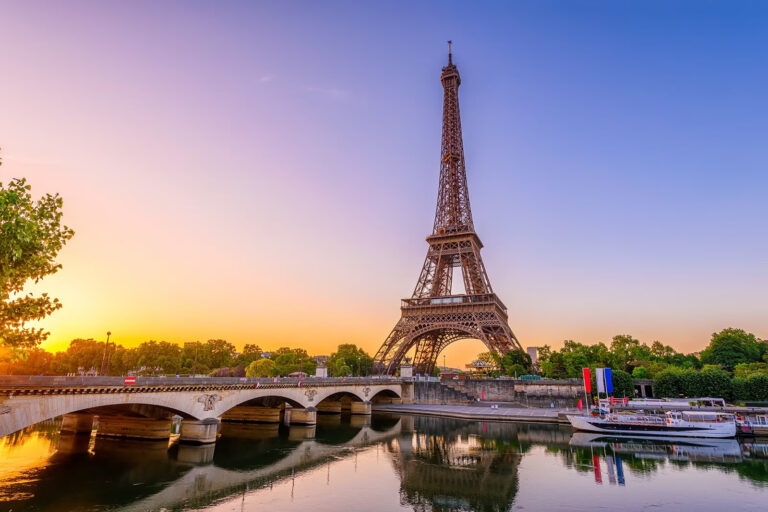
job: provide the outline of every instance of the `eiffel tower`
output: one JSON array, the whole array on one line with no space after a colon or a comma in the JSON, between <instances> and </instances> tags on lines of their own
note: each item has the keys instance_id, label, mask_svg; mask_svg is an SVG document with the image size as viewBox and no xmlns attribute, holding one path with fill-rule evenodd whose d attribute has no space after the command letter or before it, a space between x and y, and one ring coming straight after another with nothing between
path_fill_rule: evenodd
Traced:
<instances>
[{"instance_id":1,"label":"eiffel tower","mask_svg":"<svg viewBox=\"0 0 768 512\"><path fill-rule=\"evenodd\" d=\"M506 307L493 291L480 255L482 244L474 229L468 193L458 99L458 88L461 82L457 67L453 63L449 41L448 65L442 69L441 80L444 90L442 138L439 190L433 232L426 238L429 248L419 279L411 298L402 300L400 319L374 357L375 368L379 373L393 374L410 351L415 348L414 371L418 373L431 373L442 350L450 344L461 339L474 338L483 341L489 350L502 354L522 347L509 327ZM453 274L456 267L461 268L465 294L452 294Z\"/></svg>"}]
</instances>

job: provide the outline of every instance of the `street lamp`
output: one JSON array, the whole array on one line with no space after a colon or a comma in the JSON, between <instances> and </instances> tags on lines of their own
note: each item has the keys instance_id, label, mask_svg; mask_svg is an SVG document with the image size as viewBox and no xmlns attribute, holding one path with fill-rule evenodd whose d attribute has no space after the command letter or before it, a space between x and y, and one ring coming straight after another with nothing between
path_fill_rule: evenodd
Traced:
<instances>
[{"instance_id":1,"label":"street lamp","mask_svg":"<svg viewBox=\"0 0 768 512\"><path fill-rule=\"evenodd\" d=\"M107 340L106 340L102 359L100 371L100 375L105 375L105 371L109 342L110 334L111 336L111 331L109 331L105 334L107 334Z\"/></svg>"}]
</instances>

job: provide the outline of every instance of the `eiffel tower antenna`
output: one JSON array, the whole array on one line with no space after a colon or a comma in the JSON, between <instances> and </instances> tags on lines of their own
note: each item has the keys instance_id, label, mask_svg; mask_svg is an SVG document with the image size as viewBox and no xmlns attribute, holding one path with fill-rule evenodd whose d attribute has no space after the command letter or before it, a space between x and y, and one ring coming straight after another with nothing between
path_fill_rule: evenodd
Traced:
<instances>
[{"instance_id":1,"label":"eiffel tower antenna","mask_svg":"<svg viewBox=\"0 0 768 512\"><path fill-rule=\"evenodd\" d=\"M432 233L426 238L429 248L419 279L411 297L402 301L400 319L374 357L375 368L381 373L393 374L407 354L414 353L414 371L418 373L431 373L442 350L450 344L461 339L473 338L481 340L491 351L502 354L522 347L509 327L506 307L493 291L480 255L482 244L474 229L467 184L458 96L458 90L461 80L457 67L452 63L451 42L449 41L449 64L442 69L441 77L444 93L440 175L436 210ZM452 294L454 268L460 268L463 280L465 294Z\"/></svg>"}]
</instances>

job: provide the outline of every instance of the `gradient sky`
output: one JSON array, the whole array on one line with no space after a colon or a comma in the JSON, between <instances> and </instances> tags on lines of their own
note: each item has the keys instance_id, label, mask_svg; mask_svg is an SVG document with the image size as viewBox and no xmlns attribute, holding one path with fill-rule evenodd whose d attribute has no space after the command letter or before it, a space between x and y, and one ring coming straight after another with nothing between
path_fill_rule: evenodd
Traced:
<instances>
[{"instance_id":1,"label":"gradient sky","mask_svg":"<svg viewBox=\"0 0 768 512\"><path fill-rule=\"evenodd\" d=\"M494 289L509 308L510 323L523 345L560 345L565 338L594 343L627 332L648 343L656 339L686 352L702 349L713 331L734 325L768 339L768 99L768 5L757 2L376 2L50 2L1 0L0 142L4 160L1 177L27 176L35 193L60 192L65 202L65 220L77 233L60 256L64 268L40 287L63 300L64 307L41 324L52 333L45 347L59 350L74 337L102 338L108 329L125 346L149 339L191 341L216 337L271 349L284 345L304 346L312 353L329 353L338 343L353 342L374 353L399 317L399 299L411 294L425 255L437 192L442 95L439 77L450 38L462 79L460 95L468 176L475 226L485 245L483 255ZM447 349L448 364L459 365L483 349L480 342L467 340Z\"/></svg>"}]
</instances>

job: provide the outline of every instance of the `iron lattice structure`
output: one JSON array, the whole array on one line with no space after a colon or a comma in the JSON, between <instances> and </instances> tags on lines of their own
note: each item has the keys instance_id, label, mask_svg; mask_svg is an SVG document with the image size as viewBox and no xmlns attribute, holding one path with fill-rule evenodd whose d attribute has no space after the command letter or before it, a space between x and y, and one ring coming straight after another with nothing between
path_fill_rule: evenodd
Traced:
<instances>
[{"instance_id":1,"label":"iron lattice structure","mask_svg":"<svg viewBox=\"0 0 768 512\"><path fill-rule=\"evenodd\" d=\"M453 63L449 45L449 64L442 69L441 80L444 92L440 180L433 232L426 238L429 248L418 282L411 298L402 300L400 319L374 357L375 369L382 373L393 374L410 350L415 348L414 369L417 373L431 373L435 366L439 353L448 345L460 339L475 338L483 341L490 350L502 354L514 349L522 348L509 326L506 308L493 291L480 254L482 243L474 230L467 184L458 97L458 90L461 80L457 68ZM452 294L453 275L456 267L461 269L465 294Z\"/></svg>"}]
</instances>

